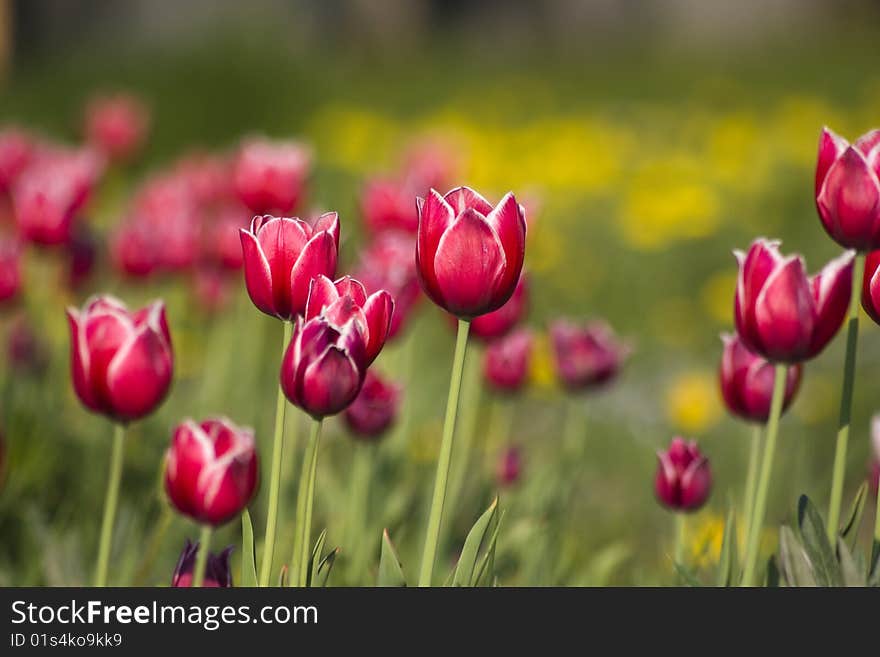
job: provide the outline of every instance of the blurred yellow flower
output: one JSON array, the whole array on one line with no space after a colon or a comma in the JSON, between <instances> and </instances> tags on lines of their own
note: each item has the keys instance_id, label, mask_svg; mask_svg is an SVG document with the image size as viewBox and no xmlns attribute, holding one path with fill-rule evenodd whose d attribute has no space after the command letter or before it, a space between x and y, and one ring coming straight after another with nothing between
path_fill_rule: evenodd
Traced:
<instances>
[{"instance_id":1,"label":"blurred yellow flower","mask_svg":"<svg viewBox=\"0 0 880 657\"><path fill-rule=\"evenodd\" d=\"M530 372L530 380L533 386L539 389L547 390L555 388L557 384L552 348L548 336L542 333L536 335L533 345Z\"/></svg>"},{"instance_id":2,"label":"blurred yellow flower","mask_svg":"<svg viewBox=\"0 0 880 657\"><path fill-rule=\"evenodd\" d=\"M666 392L666 405L667 415L672 424L688 434L695 434L703 432L718 420L722 412L715 373L703 370L696 370L677 375Z\"/></svg>"},{"instance_id":3,"label":"blurred yellow flower","mask_svg":"<svg viewBox=\"0 0 880 657\"><path fill-rule=\"evenodd\" d=\"M705 512L689 517L685 529L685 539L687 562L691 565L701 568L716 564L719 560L723 542L725 527L725 519L721 514L710 512Z\"/></svg>"},{"instance_id":4,"label":"blurred yellow flower","mask_svg":"<svg viewBox=\"0 0 880 657\"><path fill-rule=\"evenodd\" d=\"M737 275L735 268L717 272L711 276L701 288L701 300L708 315L717 322L724 325L731 325L733 318L733 301L736 287Z\"/></svg>"}]
</instances>

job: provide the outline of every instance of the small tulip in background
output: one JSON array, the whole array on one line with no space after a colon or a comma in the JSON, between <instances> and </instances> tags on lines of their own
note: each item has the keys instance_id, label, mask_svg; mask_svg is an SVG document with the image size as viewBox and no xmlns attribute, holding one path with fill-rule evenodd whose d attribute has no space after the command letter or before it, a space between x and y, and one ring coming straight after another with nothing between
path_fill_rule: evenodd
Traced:
<instances>
[{"instance_id":1,"label":"small tulip in background","mask_svg":"<svg viewBox=\"0 0 880 657\"><path fill-rule=\"evenodd\" d=\"M528 288L527 277L525 272L520 278L512 296L502 307L492 312L474 318L471 322L470 332L474 337L486 340L490 340L504 335L522 320L527 311L528 299Z\"/></svg>"},{"instance_id":2,"label":"small tulip in background","mask_svg":"<svg viewBox=\"0 0 880 657\"><path fill-rule=\"evenodd\" d=\"M46 372L49 364L49 351L47 345L35 330L32 324L28 321L26 316L22 314L14 320L7 335L6 350L7 361L11 371L19 374L32 375L40 375Z\"/></svg>"},{"instance_id":3,"label":"small tulip in background","mask_svg":"<svg viewBox=\"0 0 880 657\"><path fill-rule=\"evenodd\" d=\"M312 156L308 148L296 142L274 142L261 138L251 138L242 144L234 165L233 176L235 189L241 201L255 214L288 214L295 209L303 194L307 178L310 172Z\"/></svg>"},{"instance_id":4,"label":"small tulip in background","mask_svg":"<svg viewBox=\"0 0 880 657\"><path fill-rule=\"evenodd\" d=\"M506 487L512 486L518 482L522 473L522 457L521 450L515 446L511 446L506 449L502 453L498 463L496 476L499 484Z\"/></svg>"},{"instance_id":5,"label":"small tulip in background","mask_svg":"<svg viewBox=\"0 0 880 657\"><path fill-rule=\"evenodd\" d=\"M483 368L484 378L490 387L497 392L504 393L514 393L522 389L528 379L534 340L532 332L528 329L522 328L514 331L503 337L492 341L487 345L483 358Z\"/></svg>"},{"instance_id":6,"label":"small tulip in background","mask_svg":"<svg viewBox=\"0 0 880 657\"><path fill-rule=\"evenodd\" d=\"M94 148L105 155L111 162L128 162L137 155L145 143L150 123L149 111L142 101L135 96L127 94L97 97L91 100L86 108L84 122L86 139Z\"/></svg>"},{"instance_id":7,"label":"small tulip in background","mask_svg":"<svg viewBox=\"0 0 880 657\"><path fill-rule=\"evenodd\" d=\"M209 553L206 560L204 576L201 586L207 588L221 588L233 586L229 558L233 549L231 545L218 554ZM198 542L194 543L187 539L184 547L172 576L171 587L188 588L193 585L194 573L200 547Z\"/></svg>"},{"instance_id":8,"label":"small tulip in background","mask_svg":"<svg viewBox=\"0 0 880 657\"><path fill-rule=\"evenodd\" d=\"M426 198L418 202L419 221L415 257L419 280L427 296L436 304L459 319L447 408L419 578L419 586L431 586L447 488L453 440L470 320L499 309L512 297L521 276L525 252L526 225L524 210L510 192L494 207L476 191L467 187L457 187L443 196L432 189Z\"/></svg>"},{"instance_id":9,"label":"small tulip in background","mask_svg":"<svg viewBox=\"0 0 880 657\"><path fill-rule=\"evenodd\" d=\"M0 131L0 196L8 194L19 176L26 168L34 155L34 147L31 137L21 130L14 128L7 128Z\"/></svg>"},{"instance_id":10,"label":"small tulip in background","mask_svg":"<svg viewBox=\"0 0 880 657\"><path fill-rule=\"evenodd\" d=\"M22 282L21 247L17 240L6 237L0 236L0 303L12 300L19 294Z\"/></svg>"},{"instance_id":11,"label":"small tulip in background","mask_svg":"<svg viewBox=\"0 0 880 657\"><path fill-rule=\"evenodd\" d=\"M117 299L107 296L90 299L82 310L69 308L67 312L71 335L71 372L74 389L81 402L90 410L104 415L116 423L95 579L96 586L105 586L122 468L125 424L151 413L164 400L171 383L173 371L173 353L164 304L158 301L136 312L131 312Z\"/></svg>"},{"instance_id":12,"label":"small tulip in background","mask_svg":"<svg viewBox=\"0 0 880 657\"><path fill-rule=\"evenodd\" d=\"M258 481L258 460L252 430L238 427L226 418L216 418L197 423L189 419L176 427L166 456L165 489L176 510L203 525L198 553L191 584L196 587L203 584L212 529L223 524L240 515L254 495Z\"/></svg>"},{"instance_id":13,"label":"small tulip in background","mask_svg":"<svg viewBox=\"0 0 880 657\"><path fill-rule=\"evenodd\" d=\"M629 348L620 342L606 323L599 321L595 321L582 325L577 324L567 319L560 319L551 323L549 330L557 374L564 387L573 392L597 387L607 383L615 378L629 353Z\"/></svg>"},{"instance_id":14,"label":"small tulip in background","mask_svg":"<svg viewBox=\"0 0 880 657\"><path fill-rule=\"evenodd\" d=\"M372 442L384 435L394 423L400 406L402 392L399 386L393 384L371 371L368 371L360 391L354 401L344 412L343 417L348 428L356 439L368 442Z\"/></svg>"}]
</instances>

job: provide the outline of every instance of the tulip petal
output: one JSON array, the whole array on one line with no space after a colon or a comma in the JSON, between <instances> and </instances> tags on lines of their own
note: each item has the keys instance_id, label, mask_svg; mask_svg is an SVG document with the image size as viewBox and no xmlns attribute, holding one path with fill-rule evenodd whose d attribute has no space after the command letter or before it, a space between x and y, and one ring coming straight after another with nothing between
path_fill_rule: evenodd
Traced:
<instances>
[{"instance_id":1,"label":"tulip petal","mask_svg":"<svg viewBox=\"0 0 880 657\"><path fill-rule=\"evenodd\" d=\"M145 325L135 333L117 352L107 370L107 391L116 416L126 419L136 419L150 412L163 400L169 389L172 373L171 357L161 336Z\"/></svg>"},{"instance_id":2,"label":"tulip petal","mask_svg":"<svg viewBox=\"0 0 880 657\"><path fill-rule=\"evenodd\" d=\"M866 256L865 275L863 280L862 301L862 305L866 312L876 323L880 324L880 251L873 251Z\"/></svg>"},{"instance_id":3,"label":"tulip petal","mask_svg":"<svg viewBox=\"0 0 880 657\"><path fill-rule=\"evenodd\" d=\"M877 231L876 224L880 216L880 181L861 152L850 146L837 161L829 169L817 199L817 203L823 223L831 236L840 243L851 248L858 248L866 250L872 246L872 239Z\"/></svg>"},{"instance_id":4,"label":"tulip petal","mask_svg":"<svg viewBox=\"0 0 880 657\"><path fill-rule=\"evenodd\" d=\"M318 233L307 242L289 273L287 280L290 293L290 306L291 314L300 314L305 311L309 292L310 283L312 279L319 275L330 277L334 276L337 263L337 245L330 233L323 231Z\"/></svg>"},{"instance_id":5,"label":"tulip petal","mask_svg":"<svg viewBox=\"0 0 880 657\"><path fill-rule=\"evenodd\" d=\"M847 314L852 292L852 284L854 252L848 251L828 263L810 282L817 315L817 323L811 343L811 356L819 353L838 331Z\"/></svg>"},{"instance_id":6,"label":"tulip petal","mask_svg":"<svg viewBox=\"0 0 880 657\"><path fill-rule=\"evenodd\" d=\"M880 129L875 129L863 135L857 139L854 145L864 156L869 165L879 177L880 175Z\"/></svg>"},{"instance_id":7,"label":"tulip petal","mask_svg":"<svg viewBox=\"0 0 880 657\"><path fill-rule=\"evenodd\" d=\"M820 136L815 179L815 194L817 198L821 192L822 185L829 170L834 163L846 149L850 145L847 141L833 132L829 128L825 127Z\"/></svg>"},{"instance_id":8,"label":"tulip petal","mask_svg":"<svg viewBox=\"0 0 880 657\"><path fill-rule=\"evenodd\" d=\"M767 280L755 304L755 324L765 354L769 359L777 361L795 361L804 358L809 352L810 343L816 322L816 310L802 260L796 256L792 256L774 271Z\"/></svg>"},{"instance_id":9,"label":"tulip petal","mask_svg":"<svg viewBox=\"0 0 880 657\"><path fill-rule=\"evenodd\" d=\"M496 289L499 297L496 302L500 308L513 293L520 276L524 260L526 232L526 223L523 208L517 202L512 192L508 192L501 201L486 217L487 222L493 227L499 238L505 253L506 263L504 274L499 281Z\"/></svg>"},{"instance_id":10,"label":"tulip petal","mask_svg":"<svg viewBox=\"0 0 880 657\"><path fill-rule=\"evenodd\" d=\"M257 308L268 315L276 315L272 286L272 276L269 264L255 236L250 232L244 229L240 229L240 235L242 247L246 288L252 301Z\"/></svg>"},{"instance_id":11,"label":"tulip petal","mask_svg":"<svg viewBox=\"0 0 880 657\"><path fill-rule=\"evenodd\" d=\"M367 299L367 293L363 284L350 276L346 275L334 282L334 284L340 296L350 296L357 306L363 307Z\"/></svg>"},{"instance_id":12,"label":"tulip petal","mask_svg":"<svg viewBox=\"0 0 880 657\"><path fill-rule=\"evenodd\" d=\"M312 236L316 233L323 231L329 232L335 244L339 245L340 231L340 224L337 212L327 212L318 217L312 228Z\"/></svg>"},{"instance_id":13,"label":"tulip petal","mask_svg":"<svg viewBox=\"0 0 880 657\"><path fill-rule=\"evenodd\" d=\"M363 311L366 318L368 333L366 348L367 366L373 362L383 347L389 331L394 307L393 299L388 291L382 290L370 296L363 306Z\"/></svg>"},{"instance_id":14,"label":"tulip petal","mask_svg":"<svg viewBox=\"0 0 880 657\"><path fill-rule=\"evenodd\" d=\"M439 290L442 294L444 308L460 317L472 317L492 310L491 305L499 277L503 274L506 263L506 258L498 236L482 215L469 208L462 213L442 236L435 255L433 268Z\"/></svg>"},{"instance_id":15,"label":"tulip petal","mask_svg":"<svg viewBox=\"0 0 880 657\"><path fill-rule=\"evenodd\" d=\"M302 399L303 408L313 416L320 417L336 414L348 406L357 396L362 382L361 371L350 355L337 347L331 345L320 358L310 364L303 374Z\"/></svg>"},{"instance_id":16,"label":"tulip petal","mask_svg":"<svg viewBox=\"0 0 880 657\"><path fill-rule=\"evenodd\" d=\"M90 372L90 357L85 338L85 333L82 329L80 312L73 308L67 308L67 314L71 336L71 368L73 385L78 397L86 407L94 411L101 411L101 405L92 388Z\"/></svg>"},{"instance_id":17,"label":"tulip petal","mask_svg":"<svg viewBox=\"0 0 880 657\"><path fill-rule=\"evenodd\" d=\"M474 190L465 186L461 186L450 191L443 197L452 210L456 217L468 209L472 209L485 216L493 210L492 206L484 197Z\"/></svg>"},{"instance_id":18,"label":"tulip petal","mask_svg":"<svg viewBox=\"0 0 880 657\"><path fill-rule=\"evenodd\" d=\"M435 295L437 291L436 279L433 269L433 259L442 236L452 223L455 217L452 209L439 193L432 189L419 209L419 223L416 253L417 266L421 275L429 288Z\"/></svg>"},{"instance_id":19,"label":"tulip petal","mask_svg":"<svg viewBox=\"0 0 880 657\"><path fill-rule=\"evenodd\" d=\"M339 294L335 285L332 280L322 274L320 274L310 281L309 291L304 318L307 320L319 315L328 307L334 303L339 299Z\"/></svg>"}]
</instances>

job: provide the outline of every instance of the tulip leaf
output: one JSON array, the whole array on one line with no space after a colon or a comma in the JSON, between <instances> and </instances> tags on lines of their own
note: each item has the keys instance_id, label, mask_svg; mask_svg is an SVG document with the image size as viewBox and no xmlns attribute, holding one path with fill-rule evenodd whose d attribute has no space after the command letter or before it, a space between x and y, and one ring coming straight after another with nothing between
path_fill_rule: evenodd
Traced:
<instances>
[{"instance_id":1,"label":"tulip leaf","mask_svg":"<svg viewBox=\"0 0 880 657\"><path fill-rule=\"evenodd\" d=\"M735 513L732 504L727 515L719 563L718 574L716 585L719 587L730 587L736 585L738 576L738 560L736 526Z\"/></svg>"},{"instance_id":2,"label":"tulip leaf","mask_svg":"<svg viewBox=\"0 0 880 657\"><path fill-rule=\"evenodd\" d=\"M808 555L792 530L786 526L780 528L780 541L780 567L782 579L787 586L794 587L816 586L817 582L813 574L813 568Z\"/></svg>"},{"instance_id":3,"label":"tulip leaf","mask_svg":"<svg viewBox=\"0 0 880 657\"><path fill-rule=\"evenodd\" d=\"M314 580L315 586L320 587L325 587L329 578L330 574L341 549L337 547L328 553L321 561L318 567L317 573Z\"/></svg>"},{"instance_id":4,"label":"tulip leaf","mask_svg":"<svg viewBox=\"0 0 880 657\"><path fill-rule=\"evenodd\" d=\"M495 556L497 540L501 524L504 517L504 510L499 515L495 524L487 549L473 578L472 586L476 587L481 586L493 586L493 582L496 578L494 572Z\"/></svg>"},{"instance_id":5,"label":"tulip leaf","mask_svg":"<svg viewBox=\"0 0 880 657\"><path fill-rule=\"evenodd\" d=\"M869 586L880 586L880 540L875 538L872 544L871 559L871 565L869 573Z\"/></svg>"},{"instance_id":6,"label":"tulip leaf","mask_svg":"<svg viewBox=\"0 0 880 657\"><path fill-rule=\"evenodd\" d=\"M839 538L837 548L838 557L844 586L851 587L860 587L864 586L866 582L862 570L860 570L848 546L843 538Z\"/></svg>"},{"instance_id":7,"label":"tulip leaf","mask_svg":"<svg viewBox=\"0 0 880 657\"><path fill-rule=\"evenodd\" d=\"M812 569L816 582L820 586L842 586L842 579L840 567L826 533L825 525L817 509L807 496L801 495L798 504L798 523L803 544L813 568Z\"/></svg>"},{"instance_id":8,"label":"tulip leaf","mask_svg":"<svg viewBox=\"0 0 880 657\"><path fill-rule=\"evenodd\" d=\"M288 574L288 568L285 563L281 568L279 573L278 586L283 588L287 586Z\"/></svg>"},{"instance_id":9,"label":"tulip leaf","mask_svg":"<svg viewBox=\"0 0 880 657\"><path fill-rule=\"evenodd\" d=\"M677 562L673 561L673 565L677 573L686 586L693 587L702 587L703 585L692 571L686 566Z\"/></svg>"},{"instance_id":10,"label":"tulip leaf","mask_svg":"<svg viewBox=\"0 0 880 657\"><path fill-rule=\"evenodd\" d=\"M313 579L317 573L321 560L326 539L327 530L324 528L315 543L312 553L311 559L307 565L306 582L306 587L311 587Z\"/></svg>"},{"instance_id":11,"label":"tulip leaf","mask_svg":"<svg viewBox=\"0 0 880 657\"><path fill-rule=\"evenodd\" d=\"M483 543L490 525L495 518L498 506L498 498L496 497L488 508L475 523L466 537L453 577L452 586L471 586L477 558L481 547Z\"/></svg>"},{"instance_id":12,"label":"tulip leaf","mask_svg":"<svg viewBox=\"0 0 880 657\"><path fill-rule=\"evenodd\" d=\"M841 535L847 542L850 550L855 549L858 533L860 528L868 494L868 486L867 482L863 482L857 492L852 504L846 521L841 531Z\"/></svg>"},{"instance_id":13,"label":"tulip leaf","mask_svg":"<svg viewBox=\"0 0 880 657\"><path fill-rule=\"evenodd\" d=\"M390 536L386 528L383 532L380 559L377 581L377 586L382 587L406 587L406 582L397 551L391 540Z\"/></svg>"},{"instance_id":14,"label":"tulip leaf","mask_svg":"<svg viewBox=\"0 0 880 657\"><path fill-rule=\"evenodd\" d=\"M242 514L242 551L241 574L241 587L257 587L257 572L256 572L254 535L252 523L248 510L246 508Z\"/></svg>"}]
</instances>

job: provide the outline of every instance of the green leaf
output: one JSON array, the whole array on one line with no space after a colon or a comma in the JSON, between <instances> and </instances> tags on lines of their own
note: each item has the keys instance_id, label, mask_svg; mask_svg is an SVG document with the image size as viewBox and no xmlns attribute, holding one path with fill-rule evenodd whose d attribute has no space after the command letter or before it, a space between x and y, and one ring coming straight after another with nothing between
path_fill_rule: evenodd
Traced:
<instances>
[{"instance_id":1,"label":"green leaf","mask_svg":"<svg viewBox=\"0 0 880 657\"><path fill-rule=\"evenodd\" d=\"M719 563L718 574L716 585L719 587L730 587L737 585L738 575L738 568L737 539L735 513L732 504L727 515Z\"/></svg>"},{"instance_id":2,"label":"green leaf","mask_svg":"<svg viewBox=\"0 0 880 657\"><path fill-rule=\"evenodd\" d=\"M839 565L826 533L825 525L819 513L807 496L801 495L798 504L798 523L803 544L812 566L812 570L817 586L839 586L843 583Z\"/></svg>"},{"instance_id":3,"label":"green leaf","mask_svg":"<svg viewBox=\"0 0 880 657\"><path fill-rule=\"evenodd\" d=\"M322 556L326 537L327 531L325 528L319 536L313 548L311 559L307 565L306 582L306 587L311 587L313 579L318 570Z\"/></svg>"},{"instance_id":4,"label":"green leaf","mask_svg":"<svg viewBox=\"0 0 880 657\"><path fill-rule=\"evenodd\" d=\"M471 585L475 587L480 586L491 586L495 576L494 569L496 546L500 527L505 513L502 511L497 520L490 539L489 545L483 557L474 577Z\"/></svg>"},{"instance_id":5,"label":"green leaf","mask_svg":"<svg viewBox=\"0 0 880 657\"><path fill-rule=\"evenodd\" d=\"M337 547L326 555L321 561L318 567L317 574L315 577L315 585L318 587L326 587L327 582L331 571L339 554L340 549Z\"/></svg>"},{"instance_id":6,"label":"green leaf","mask_svg":"<svg viewBox=\"0 0 880 657\"><path fill-rule=\"evenodd\" d=\"M254 535L252 523L248 510L246 508L242 514L242 551L241 574L241 587L257 587L257 575L256 571Z\"/></svg>"},{"instance_id":7,"label":"green leaf","mask_svg":"<svg viewBox=\"0 0 880 657\"><path fill-rule=\"evenodd\" d=\"M858 533L860 528L868 494L868 486L867 482L863 482L855 496L845 523L841 531L841 535L847 542L850 550L855 549Z\"/></svg>"},{"instance_id":8,"label":"green leaf","mask_svg":"<svg viewBox=\"0 0 880 657\"><path fill-rule=\"evenodd\" d=\"M775 555L771 555L768 561L767 565L765 586L768 588L778 588L780 585L780 574Z\"/></svg>"},{"instance_id":9,"label":"green leaf","mask_svg":"<svg viewBox=\"0 0 880 657\"><path fill-rule=\"evenodd\" d=\"M678 575L687 586L694 587L702 587L703 585L696 576L694 572L684 565L673 561L673 565Z\"/></svg>"},{"instance_id":10,"label":"green leaf","mask_svg":"<svg viewBox=\"0 0 880 657\"><path fill-rule=\"evenodd\" d=\"M285 563L281 568L279 574L278 587L286 587L288 578L288 568Z\"/></svg>"},{"instance_id":11,"label":"green leaf","mask_svg":"<svg viewBox=\"0 0 880 657\"><path fill-rule=\"evenodd\" d=\"M875 587L880 585L880 541L875 538L872 543L871 560L871 567L869 573L869 586Z\"/></svg>"},{"instance_id":12,"label":"green leaf","mask_svg":"<svg viewBox=\"0 0 880 657\"><path fill-rule=\"evenodd\" d=\"M406 581L397 552L392 542L387 529L384 529L383 533L377 582L377 586L382 587L406 587Z\"/></svg>"},{"instance_id":13,"label":"green leaf","mask_svg":"<svg viewBox=\"0 0 880 657\"><path fill-rule=\"evenodd\" d=\"M779 540L780 544L779 562L782 579L788 587L797 587L816 586L817 582L813 574L813 567L807 554L794 532L788 526L782 526L780 530Z\"/></svg>"},{"instance_id":14,"label":"green leaf","mask_svg":"<svg viewBox=\"0 0 880 657\"><path fill-rule=\"evenodd\" d=\"M861 587L865 586L866 582L863 572L859 569L845 540L842 537L838 539L838 544L837 548L842 577L844 586L851 587Z\"/></svg>"},{"instance_id":15,"label":"green leaf","mask_svg":"<svg viewBox=\"0 0 880 657\"><path fill-rule=\"evenodd\" d=\"M472 582L478 553L492 521L497 513L498 503L497 496L488 508L474 524L467 536L455 569L452 586L470 586Z\"/></svg>"}]
</instances>

